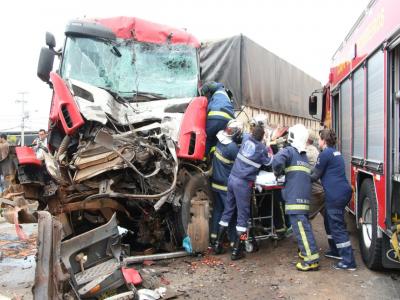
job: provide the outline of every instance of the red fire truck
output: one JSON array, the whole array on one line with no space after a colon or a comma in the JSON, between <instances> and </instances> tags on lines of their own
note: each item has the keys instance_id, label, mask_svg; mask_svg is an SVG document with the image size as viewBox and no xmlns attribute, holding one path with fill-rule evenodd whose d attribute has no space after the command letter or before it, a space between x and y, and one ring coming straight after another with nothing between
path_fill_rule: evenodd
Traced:
<instances>
[{"instance_id":1,"label":"red fire truck","mask_svg":"<svg viewBox=\"0 0 400 300\"><path fill-rule=\"evenodd\" d=\"M400 231L400 163L399 159L400 75L400 20L399 15L400 3L395 0L372 0L350 31L332 58L332 65L329 76L329 81L322 91L322 124L335 130L338 136L338 146L344 156L346 167L346 174L352 185L355 194L348 208L356 217L359 234L360 247L363 260L370 269L389 268L400 268L398 235ZM310 98L310 114L316 115L316 91Z\"/></svg>"}]
</instances>

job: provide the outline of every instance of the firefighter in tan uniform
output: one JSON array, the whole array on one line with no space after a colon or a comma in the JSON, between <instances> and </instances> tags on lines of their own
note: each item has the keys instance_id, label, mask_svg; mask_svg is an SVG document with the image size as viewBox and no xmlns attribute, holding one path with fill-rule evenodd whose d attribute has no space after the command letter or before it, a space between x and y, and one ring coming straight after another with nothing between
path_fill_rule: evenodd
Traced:
<instances>
[{"instance_id":1,"label":"firefighter in tan uniform","mask_svg":"<svg viewBox=\"0 0 400 300\"><path fill-rule=\"evenodd\" d=\"M312 193L311 197L310 206L309 218L312 219L319 213L324 214L324 208L325 204L324 199L324 191L320 181L312 182ZM308 161L312 168L315 167L320 152L314 144L315 137L313 133L310 133L306 146L306 153Z\"/></svg>"},{"instance_id":2,"label":"firefighter in tan uniform","mask_svg":"<svg viewBox=\"0 0 400 300\"><path fill-rule=\"evenodd\" d=\"M1 134L0 137L0 175L2 175L5 181L1 182L2 187L2 191L8 188L11 183L12 178L11 177L13 169L12 166L12 161L9 157L9 151L10 147L8 142L7 139L7 135L5 134Z\"/></svg>"}]
</instances>

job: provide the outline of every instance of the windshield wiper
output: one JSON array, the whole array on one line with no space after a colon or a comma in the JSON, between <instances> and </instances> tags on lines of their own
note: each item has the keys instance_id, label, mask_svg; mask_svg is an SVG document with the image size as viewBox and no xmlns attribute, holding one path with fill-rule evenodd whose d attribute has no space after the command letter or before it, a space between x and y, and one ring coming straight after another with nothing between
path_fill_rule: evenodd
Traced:
<instances>
[{"instance_id":1,"label":"windshield wiper","mask_svg":"<svg viewBox=\"0 0 400 300\"><path fill-rule=\"evenodd\" d=\"M114 41L103 38L96 38L96 39L101 41L110 46L111 46L110 52L116 56L119 57L123 56L122 55L118 48L116 47L120 45L121 44Z\"/></svg>"},{"instance_id":2,"label":"windshield wiper","mask_svg":"<svg viewBox=\"0 0 400 300\"><path fill-rule=\"evenodd\" d=\"M112 48L110 50L111 53L118 57L121 57L122 55L121 53L115 45L112 45Z\"/></svg>"},{"instance_id":3,"label":"windshield wiper","mask_svg":"<svg viewBox=\"0 0 400 300\"><path fill-rule=\"evenodd\" d=\"M132 99L133 97L132 101L135 102L145 101L158 100L166 99L166 97L164 95L156 93L146 92L138 91L134 91L133 94Z\"/></svg>"}]
</instances>

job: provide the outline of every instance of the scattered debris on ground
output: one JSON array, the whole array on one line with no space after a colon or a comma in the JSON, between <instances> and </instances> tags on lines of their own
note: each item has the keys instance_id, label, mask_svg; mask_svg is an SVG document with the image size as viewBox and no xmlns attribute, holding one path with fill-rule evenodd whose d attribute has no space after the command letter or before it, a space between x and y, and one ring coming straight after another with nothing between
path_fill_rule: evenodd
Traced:
<instances>
[{"instance_id":1,"label":"scattered debris on ground","mask_svg":"<svg viewBox=\"0 0 400 300\"><path fill-rule=\"evenodd\" d=\"M9 235L0 234L0 259L5 257L12 258L24 258L31 255L33 255L37 252L36 244L37 234L30 235L26 240L19 240L18 237Z\"/></svg>"},{"instance_id":2,"label":"scattered debris on ground","mask_svg":"<svg viewBox=\"0 0 400 300\"><path fill-rule=\"evenodd\" d=\"M333 261L326 258L321 258L321 270L317 272L297 272L294 265L297 261L295 241L291 238L279 241L277 248L268 241L263 242L258 252L247 254L246 259L231 262L228 248L226 254L218 256L208 253L203 256L184 257L165 260L148 260L132 265L139 273L142 279L142 283L136 287L141 295L142 299L289 299L381 299L397 299L400 292L400 272L385 271L381 272L372 272L365 267L361 260L356 238L356 230L354 224L348 221L350 231L358 265L357 271L353 272L336 271L331 268ZM0 294L15 299L32 299L31 289L33 284L34 264L34 256L30 255L27 259L6 257L0 263ZM317 241L322 253L327 247L322 218L318 216L313 225ZM0 241L3 241L6 233L2 232ZM30 249L34 246L25 243L24 245ZM1 248L11 244L3 242ZM112 300L114 295L110 294L108 300ZM12 232L8 233L7 237L13 237ZM14 239L9 242L15 242L15 233ZM13 225L7 224L11 229Z\"/></svg>"}]
</instances>

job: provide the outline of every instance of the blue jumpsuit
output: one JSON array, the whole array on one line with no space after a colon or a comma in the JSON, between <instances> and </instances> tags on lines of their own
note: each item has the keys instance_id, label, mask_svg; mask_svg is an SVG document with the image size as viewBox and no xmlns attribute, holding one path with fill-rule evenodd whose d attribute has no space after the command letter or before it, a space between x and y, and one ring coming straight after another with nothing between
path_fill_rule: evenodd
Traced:
<instances>
[{"instance_id":1,"label":"blue jumpsuit","mask_svg":"<svg viewBox=\"0 0 400 300\"><path fill-rule=\"evenodd\" d=\"M344 214L345 208L352 196L352 189L346 178L344 160L340 152L332 147L326 147L319 155L315 168L321 179L321 182L325 192L326 213L325 214L325 227L328 238L329 245L332 251L339 255L342 259L342 262L347 265L352 267L356 265L353 252L344 220Z\"/></svg>"},{"instance_id":2,"label":"blue jumpsuit","mask_svg":"<svg viewBox=\"0 0 400 300\"><path fill-rule=\"evenodd\" d=\"M228 181L228 187L227 204L225 207L220 223L221 226L227 226L231 219L236 208L238 212L236 230L239 232L246 232L248 225L248 221L250 217L250 204L253 185L260 168L263 165L268 165L271 163L271 159L268 155L268 151L265 145L250 136L242 145L235 161L230 175Z\"/></svg>"},{"instance_id":3,"label":"blue jumpsuit","mask_svg":"<svg viewBox=\"0 0 400 300\"><path fill-rule=\"evenodd\" d=\"M224 130L227 124L230 120L234 119L234 108L231 102L229 97L225 91L223 84L217 83L218 87L209 100L207 110L207 115L206 132L207 136L206 145L206 155L208 155L211 149L217 144L217 140L216 135L220 130Z\"/></svg>"},{"instance_id":4,"label":"blue jumpsuit","mask_svg":"<svg viewBox=\"0 0 400 300\"><path fill-rule=\"evenodd\" d=\"M311 195L311 188L310 167L308 163L307 157L305 152L300 154L293 146L289 146L279 151L274 157L272 164L275 173L285 172L285 186L282 192L282 196L285 202L285 210L288 215L302 255L306 264L311 264L319 261L319 257L317 245L313 234L312 227L308 219L309 206Z\"/></svg>"},{"instance_id":5,"label":"blue jumpsuit","mask_svg":"<svg viewBox=\"0 0 400 300\"><path fill-rule=\"evenodd\" d=\"M213 192L214 200L211 229L211 237L216 239L219 226L219 222L227 202L228 179L235 160L239 151L238 145L233 141L227 144L224 144L218 141L212 160L212 168L211 185ZM232 219L229 224L228 236L230 241L234 241L236 237L236 232L234 227L235 221Z\"/></svg>"}]
</instances>

